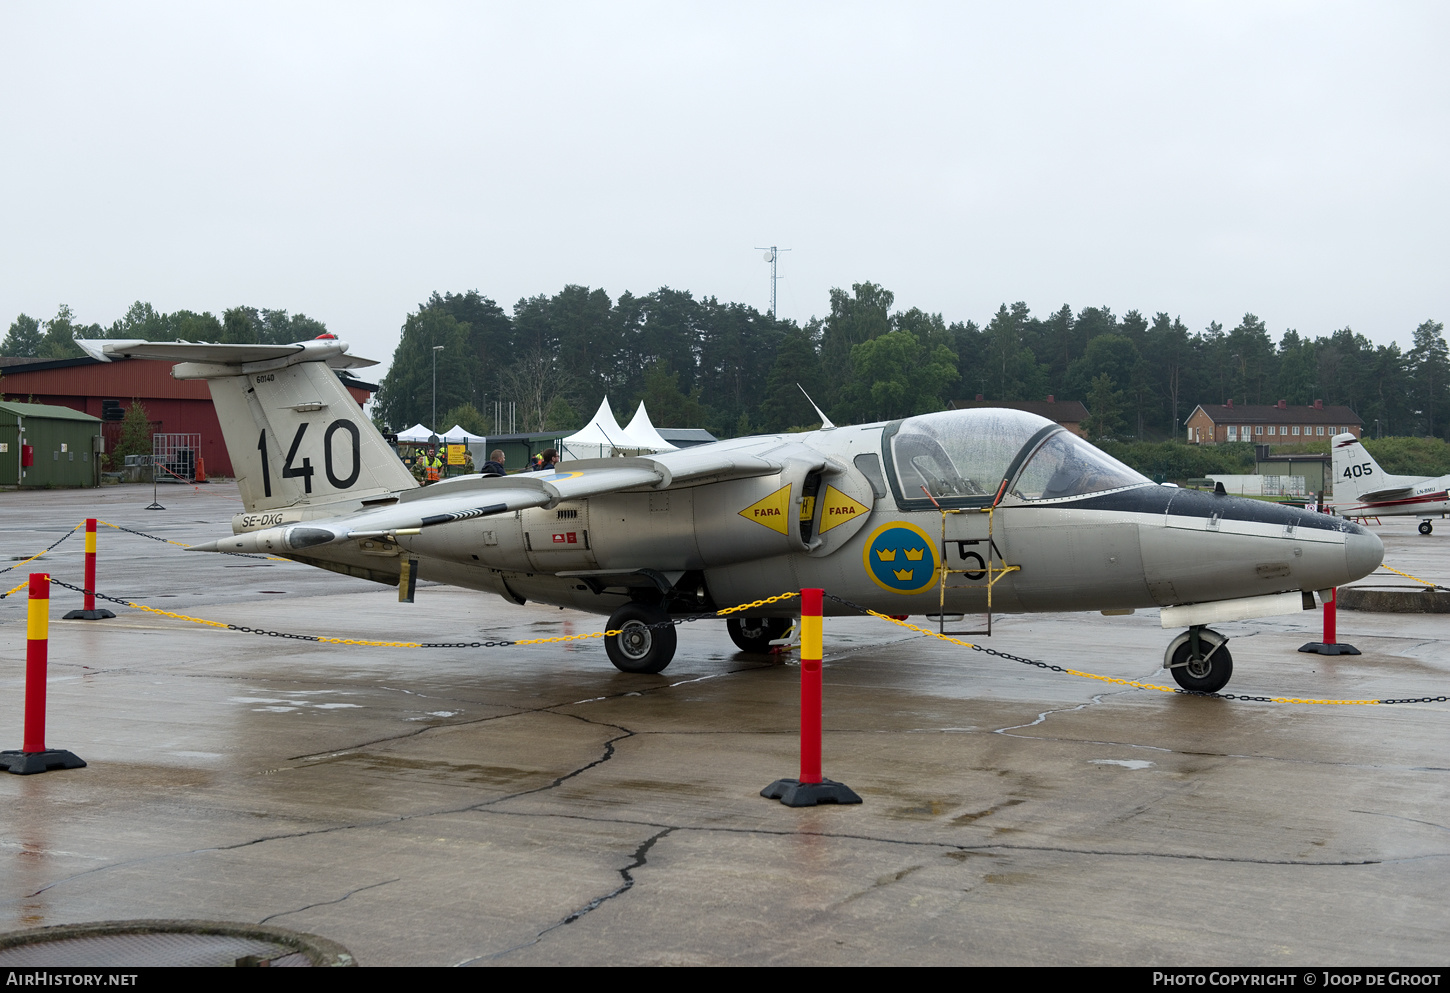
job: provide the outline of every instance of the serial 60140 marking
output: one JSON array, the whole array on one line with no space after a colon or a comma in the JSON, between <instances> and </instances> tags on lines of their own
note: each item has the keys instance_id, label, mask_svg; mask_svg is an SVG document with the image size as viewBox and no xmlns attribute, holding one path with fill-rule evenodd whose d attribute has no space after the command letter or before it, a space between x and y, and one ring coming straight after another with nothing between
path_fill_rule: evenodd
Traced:
<instances>
[{"instance_id":1,"label":"serial 60140 marking","mask_svg":"<svg viewBox=\"0 0 1450 993\"><path fill-rule=\"evenodd\" d=\"M360 435L357 425L345 419L337 419L330 423L322 436L323 465L327 480L335 489L348 489L358 481L361 470ZM299 425L287 453L282 469L282 478L302 478L305 493L312 493L312 477L315 471L310 458L304 456L298 465L297 457L309 424L305 422ZM333 436L340 430L348 434L351 444L351 464L349 474L341 478L336 474L333 451ZM257 448L260 453L265 497L272 497L272 485L267 446L267 431L260 431Z\"/></svg>"}]
</instances>

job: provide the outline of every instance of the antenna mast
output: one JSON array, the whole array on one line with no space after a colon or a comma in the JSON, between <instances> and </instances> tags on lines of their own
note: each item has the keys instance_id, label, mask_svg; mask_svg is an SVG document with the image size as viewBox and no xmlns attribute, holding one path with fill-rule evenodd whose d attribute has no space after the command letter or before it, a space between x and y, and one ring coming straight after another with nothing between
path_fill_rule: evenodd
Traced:
<instances>
[{"instance_id":1,"label":"antenna mast","mask_svg":"<svg viewBox=\"0 0 1450 993\"><path fill-rule=\"evenodd\" d=\"M777 273L778 257L780 252L790 251L791 249L780 249L775 246L763 247L758 245L755 249L764 251L764 260L771 264L771 296L770 317L775 318L777 311L777 282L779 278Z\"/></svg>"}]
</instances>

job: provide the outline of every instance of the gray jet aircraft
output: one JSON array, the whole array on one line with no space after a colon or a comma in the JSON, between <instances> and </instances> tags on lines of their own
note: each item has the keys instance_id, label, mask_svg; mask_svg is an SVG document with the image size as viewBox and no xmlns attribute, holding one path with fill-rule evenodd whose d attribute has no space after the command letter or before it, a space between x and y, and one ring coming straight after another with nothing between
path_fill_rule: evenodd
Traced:
<instances>
[{"instance_id":1,"label":"gray jet aircraft","mask_svg":"<svg viewBox=\"0 0 1450 993\"><path fill-rule=\"evenodd\" d=\"M294 345L228 345L105 340L80 342L94 357L172 360L175 378L208 380L246 510L233 520L233 533L197 550L268 553L391 586L415 576L496 594L520 604L530 600L608 615L607 656L623 672L656 673L668 666L677 644L669 619L812 587L889 615L927 615L941 626L966 613L1161 609L1163 626L1187 628L1168 645L1163 664L1186 690L1221 690L1233 671L1225 638L1206 624L1309 609L1314 595L1371 573L1383 559L1379 538L1347 520L1251 500L1155 484L1047 419L1003 409L949 411L872 424L736 439L659 455L563 462L552 472L499 477L469 475L419 487L332 371L376 364L347 355L346 343L327 337ZM795 612L788 600L728 621L729 636L743 651L762 651L788 629ZM847 613L851 608L827 598L827 613Z\"/></svg>"}]
</instances>

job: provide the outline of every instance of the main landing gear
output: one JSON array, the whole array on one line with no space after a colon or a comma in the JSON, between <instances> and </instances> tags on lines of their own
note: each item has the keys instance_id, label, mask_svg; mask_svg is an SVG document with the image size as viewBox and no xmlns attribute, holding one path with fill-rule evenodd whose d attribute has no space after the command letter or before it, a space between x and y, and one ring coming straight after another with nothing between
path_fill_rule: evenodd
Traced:
<instances>
[{"instance_id":1,"label":"main landing gear","mask_svg":"<svg viewBox=\"0 0 1450 993\"><path fill-rule=\"evenodd\" d=\"M1430 520L1422 520L1419 524L1418 528L1420 535L1429 535L1433 532L1433 527Z\"/></svg>"},{"instance_id":2,"label":"main landing gear","mask_svg":"<svg viewBox=\"0 0 1450 993\"><path fill-rule=\"evenodd\" d=\"M727 620L727 630L732 641L743 652L759 654L767 654L770 650L770 642L784 637L792 623L789 619L781 618L751 617L740 618L732 617Z\"/></svg>"},{"instance_id":3,"label":"main landing gear","mask_svg":"<svg viewBox=\"0 0 1450 993\"><path fill-rule=\"evenodd\" d=\"M1219 692L1229 681L1232 674L1232 658L1226 646L1227 638L1203 626L1194 626L1173 640L1165 652L1164 667L1170 670L1176 682L1186 690L1207 693Z\"/></svg>"},{"instance_id":4,"label":"main landing gear","mask_svg":"<svg viewBox=\"0 0 1450 993\"><path fill-rule=\"evenodd\" d=\"M619 635L605 635L605 649L610 660L620 671L636 674L648 674L659 673L669 665L677 649L677 635L668 615L662 608L638 602L628 604L618 610L608 619L607 630L620 630Z\"/></svg>"}]
</instances>

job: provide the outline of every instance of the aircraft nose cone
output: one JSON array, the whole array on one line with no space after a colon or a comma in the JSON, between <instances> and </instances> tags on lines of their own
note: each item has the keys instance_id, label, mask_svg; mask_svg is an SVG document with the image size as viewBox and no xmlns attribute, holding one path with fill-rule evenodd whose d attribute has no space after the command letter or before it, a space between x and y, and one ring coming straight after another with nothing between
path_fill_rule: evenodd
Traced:
<instances>
[{"instance_id":1,"label":"aircraft nose cone","mask_svg":"<svg viewBox=\"0 0 1450 993\"><path fill-rule=\"evenodd\" d=\"M1383 561L1384 551L1383 545L1378 536L1367 532L1349 534L1346 543L1346 564L1349 574L1355 579L1365 576L1377 569Z\"/></svg>"}]
</instances>

